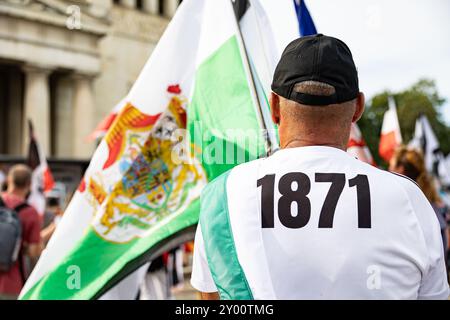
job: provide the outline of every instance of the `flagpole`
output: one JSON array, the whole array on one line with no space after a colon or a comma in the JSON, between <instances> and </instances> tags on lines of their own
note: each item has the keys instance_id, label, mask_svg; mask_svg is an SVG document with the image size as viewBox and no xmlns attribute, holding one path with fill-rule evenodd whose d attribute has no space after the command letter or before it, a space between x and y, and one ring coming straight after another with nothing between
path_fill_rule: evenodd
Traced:
<instances>
[{"instance_id":1,"label":"flagpole","mask_svg":"<svg viewBox=\"0 0 450 320\"><path fill-rule=\"evenodd\" d=\"M238 32L238 40L242 46L243 52L243 61L248 73L250 76L250 90L257 105L257 112L259 121L262 128L264 132L263 136L265 140L265 146L266 154L269 155L273 153L272 146L272 142L270 139L267 126L264 120L263 112L261 104L257 92L254 75L252 71L246 46L243 38L241 29L239 23L239 19L234 10L233 5L237 0L230 0L231 2L232 9L234 13L237 28Z\"/></svg>"}]
</instances>

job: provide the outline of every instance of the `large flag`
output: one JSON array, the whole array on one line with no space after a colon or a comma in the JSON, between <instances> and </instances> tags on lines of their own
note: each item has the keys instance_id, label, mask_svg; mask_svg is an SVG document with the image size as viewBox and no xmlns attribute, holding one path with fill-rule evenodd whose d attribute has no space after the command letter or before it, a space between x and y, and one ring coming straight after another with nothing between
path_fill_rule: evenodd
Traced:
<instances>
[{"instance_id":1,"label":"large flag","mask_svg":"<svg viewBox=\"0 0 450 320\"><path fill-rule=\"evenodd\" d=\"M260 109L268 108L267 101L260 101L255 81L250 72L250 63L245 52L232 2L227 0L187 0L182 3L129 94L123 107L96 151L89 167L61 222L21 293L22 299L82 299L97 298L141 265L167 249L193 238L199 212L199 194L207 182L238 163L254 159L266 153L266 140L263 128L269 129Z\"/></svg>"},{"instance_id":2,"label":"large flag","mask_svg":"<svg viewBox=\"0 0 450 320\"><path fill-rule=\"evenodd\" d=\"M301 36L305 36L317 34L317 31L315 25L304 0L293 0L298 18L299 29L300 33Z\"/></svg>"},{"instance_id":3,"label":"large flag","mask_svg":"<svg viewBox=\"0 0 450 320\"><path fill-rule=\"evenodd\" d=\"M357 124L356 123L352 123L350 134L350 137L347 148L347 152L362 161L370 164L375 165L375 162L367 145Z\"/></svg>"},{"instance_id":4,"label":"large flag","mask_svg":"<svg viewBox=\"0 0 450 320\"><path fill-rule=\"evenodd\" d=\"M49 167L44 153L36 137L31 120L28 120L29 132L29 147L27 160L27 164L32 170L32 175L31 192L28 198L27 202L36 209L39 214L43 215L45 210L46 202L45 197L45 193L51 191L54 185L54 179Z\"/></svg>"},{"instance_id":5,"label":"large flag","mask_svg":"<svg viewBox=\"0 0 450 320\"><path fill-rule=\"evenodd\" d=\"M398 118L394 99L391 97L388 98L389 104L389 109L385 112L382 125L381 136L379 146L379 154L384 160L388 162L394 154L396 148L402 144L402 140Z\"/></svg>"},{"instance_id":6,"label":"large flag","mask_svg":"<svg viewBox=\"0 0 450 320\"><path fill-rule=\"evenodd\" d=\"M233 2L241 30L243 39L249 56L250 64L255 76L255 85L260 100L266 100L271 91L270 86L272 79L273 73L283 50L287 44L298 37L299 19L292 0L281 0L277 1L267 0L237 0ZM104 136L120 110L126 99L124 97L105 118L100 121L88 138L92 140L100 138ZM272 148L277 149L277 131L268 129L268 134L271 140L275 144ZM270 123L270 113L268 109L263 109L263 115L265 122Z\"/></svg>"},{"instance_id":7,"label":"large flag","mask_svg":"<svg viewBox=\"0 0 450 320\"><path fill-rule=\"evenodd\" d=\"M292 0L282 0L275 2L271 0L239 0L234 2L234 9L242 34L252 71L255 78L254 82L259 100L267 102L267 97L270 93L270 87L273 73L280 56L286 45L298 36L298 21ZM136 295L136 289L143 278L144 272L137 272L127 277L101 297L101 299L133 299ZM269 108L262 108L262 114L268 130L267 134L271 142L271 149L275 151L278 147L278 137L275 128L271 126L271 121ZM91 138L103 137L120 109L116 106L110 114L98 125Z\"/></svg>"},{"instance_id":8,"label":"large flag","mask_svg":"<svg viewBox=\"0 0 450 320\"><path fill-rule=\"evenodd\" d=\"M440 148L439 141L434 133L431 125L425 115L421 115L416 121L414 135L408 146L419 149L423 152L427 171L439 178L444 185L450 185L450 169Z\"/></svg>"}]
</instances>

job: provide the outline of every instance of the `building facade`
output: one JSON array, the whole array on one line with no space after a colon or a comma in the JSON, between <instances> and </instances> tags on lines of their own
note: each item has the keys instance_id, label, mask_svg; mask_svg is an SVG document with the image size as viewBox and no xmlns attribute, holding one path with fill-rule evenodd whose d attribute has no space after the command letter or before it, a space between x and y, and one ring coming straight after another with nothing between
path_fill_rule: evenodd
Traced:
<instances>
[{"instance_id":1,"label":"building facade","mask_svg":"<svg viewBox=\"0 0 450 320\"><path fill-rule=\"evenodd\" d=\"M47 156L54 159L70 159L89 160L97 142L86 139L97 124L128 92L162 34L181 0L0 0L0 155L25 156L28 145L28 119L32 120L36 134Z\"/></svg>"}]
</instances>

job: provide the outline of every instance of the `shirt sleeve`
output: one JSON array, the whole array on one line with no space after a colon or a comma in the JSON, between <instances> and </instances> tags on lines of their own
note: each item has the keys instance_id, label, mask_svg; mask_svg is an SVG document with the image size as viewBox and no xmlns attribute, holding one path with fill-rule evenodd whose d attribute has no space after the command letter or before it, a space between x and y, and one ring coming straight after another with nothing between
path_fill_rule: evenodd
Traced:
<instances>
[{"instance_id":1,"label":"shirt sleeve","mask_svg":"<svg viewBox=\"0 0 450 320\"><path fill-rule=\"evenodd\" d=\"M36 244L41 242L40 231L41 233L42 220L41 218L35 209L31 207L29 207L25 209L24 208L21 214L22 226L22 233L23 231L22 237L23 241L27 244Z\"/></svg>"},{"instance_id":2,"label":"shirt sleeve","mask_svg":"<svg viewBox=\"0 0 450 320\"><path fill-rule=\"evenodd\" d=\"M200 223L197 228L194 245L193 259L193 263L191 279L191 285L197 290L201 292L209 293L218 291L211 274L207 261L203 238L200 226Z\"/></svg>"},{"instance_id":3,"label":"shirt sleeve","mask_svg":"<svg viewBox=\"0 0 450 320\"><path fill-rule=\"evenodd\" d=\"M444 257L443 246L440 227L436 214L428 200L419 188L413 182L407 181L406 189L411 205L414 210L423 234L428 255L427 260L427 266L423 273L418 295L418 299L449 299L449 286L447 280L447 275Z\"/></svg>"}]
</instances>

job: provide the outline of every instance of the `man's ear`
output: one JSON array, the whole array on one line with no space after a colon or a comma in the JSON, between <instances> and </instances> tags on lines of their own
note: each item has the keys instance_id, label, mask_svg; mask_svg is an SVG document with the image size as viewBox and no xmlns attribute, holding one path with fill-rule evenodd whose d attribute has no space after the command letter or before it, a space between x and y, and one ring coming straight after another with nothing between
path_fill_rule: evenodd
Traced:
<instances>
[{"instance_id":1,"label":"man's ear","mask_svg":"<svg viewBox=\"0 0 450 320\"><path fill-rule=\"evenodd\" d=\"M361 91L358 95L356 103L356 109L352 119L352 122L357 122L361 117L364 111L365 107L365 97L363 93Z\"/></svg>"},{"instance_id":2,"label":"man's ear","mask_svg":"<svg viewBox=\"0 0 450 320\"><path fill-rule=\"evenodd\" d=\"M269 100L270 105L272 121L277 125L279 124L280 120L280 99L278 95L273 92L271 92L270 101Z\"/></svg>"}]
</instances>

